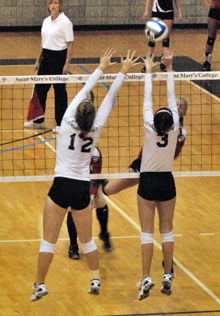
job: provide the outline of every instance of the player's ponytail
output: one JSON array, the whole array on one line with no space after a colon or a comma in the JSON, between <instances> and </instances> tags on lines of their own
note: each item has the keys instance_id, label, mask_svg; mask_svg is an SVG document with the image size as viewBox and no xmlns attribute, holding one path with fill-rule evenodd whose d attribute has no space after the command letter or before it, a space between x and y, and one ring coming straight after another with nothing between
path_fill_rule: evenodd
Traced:
<instances>
[{"instance_id":1,"label":"player's ponytail","mask_svg":"<svg viewBox=\"0 0 220 316\"><path fill-rule=\"evenodd\" d=\"M90 132L93 125L96 113L96 112L95 108L93 104L90 100L83 100L78 106L76 110L75 118L77 123L80 130L80 132L79 137L83 139L86 135Z\"/></svg>"},{"instance_id":2,"label":"player's ponytail","mask_svg":"<svg viewBox=\"0 0 220 316\"><path fill-rule=\"evenodd\" d=\"M171 130L172 127L174 122L172 113L170 109L166 107L163 107L159 109L154 116L154 128L158 135L158 136L162 136L166 134L167 132Z\"/></svg>"}]
</instances>

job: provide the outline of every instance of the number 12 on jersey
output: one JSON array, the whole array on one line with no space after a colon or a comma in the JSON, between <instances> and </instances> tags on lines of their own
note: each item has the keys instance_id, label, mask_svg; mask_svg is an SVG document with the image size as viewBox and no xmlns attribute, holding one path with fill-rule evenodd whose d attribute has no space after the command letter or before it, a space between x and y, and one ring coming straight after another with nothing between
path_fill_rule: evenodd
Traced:
<instances>
[{"instance_id":1,"label":"number 12 on jersey","mask_svg":"<svg viewBox=\"0 0 220 316\"><path fill-rule=\"evenodd\" d=\"M93 143L93 138L91 137L86 137L82 140L85 142L82 146L81 148L81 152L88 153L91 151L91 146ZM68 148L68 149L73 150L75 149L75 146L74 146L76 134L75 133L70 136L70 138L71 138L69 147Z\"/></svg>"}]
</instances>

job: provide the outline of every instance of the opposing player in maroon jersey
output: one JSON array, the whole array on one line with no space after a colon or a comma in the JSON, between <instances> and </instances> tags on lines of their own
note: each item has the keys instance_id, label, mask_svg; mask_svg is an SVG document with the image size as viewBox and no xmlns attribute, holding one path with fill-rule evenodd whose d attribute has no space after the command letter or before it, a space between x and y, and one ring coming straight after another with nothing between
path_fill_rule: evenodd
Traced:
<instances>
[{"instance_id":1,"label":"opposing player in maroon jersey","mask_svg":"<svg viewBox=\"0 0 220 316\"><path fill-rule=\"evenodd\" d=\"M110 235L107 230L108 218L108 206L104 198L101 187L96 185L96 181L91 181L91 187L90 185L91 195L91 202L96 209L96 215L100 225L101 231L99 235L100 239L104 242L104 247L105 251L111 251ZM72 216L71 211L69 211L67 217L67 226L70 239L70 244L68 252L69 258L76 260L80 258L78 245L77 240L77 233L75 225ZM98 147L95 147L92 156L90 167L90 173L98 174L101 173L102 167L102 156L101 152Z\"/></svg>"}]
</instances>

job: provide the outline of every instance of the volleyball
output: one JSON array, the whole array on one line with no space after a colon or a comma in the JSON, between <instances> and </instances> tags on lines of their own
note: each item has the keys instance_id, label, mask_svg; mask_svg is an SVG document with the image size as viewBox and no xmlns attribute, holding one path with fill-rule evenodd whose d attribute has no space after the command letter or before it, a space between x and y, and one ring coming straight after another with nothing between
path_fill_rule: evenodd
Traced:
<instances>
[{"instance_id":1,"label":"volleyball","mask_svg":"<svg viewBox=\"0 0 220 316\"><path fill-rule=\"evenodd\" d=\"M152 19L146 22L145 31L146 36L150 39L156 42L158 41L162 41L163 39L167 37L168 33L168 29L166 24L161 19L157 18L152 18Z\"/></svg>"}]
</instances>

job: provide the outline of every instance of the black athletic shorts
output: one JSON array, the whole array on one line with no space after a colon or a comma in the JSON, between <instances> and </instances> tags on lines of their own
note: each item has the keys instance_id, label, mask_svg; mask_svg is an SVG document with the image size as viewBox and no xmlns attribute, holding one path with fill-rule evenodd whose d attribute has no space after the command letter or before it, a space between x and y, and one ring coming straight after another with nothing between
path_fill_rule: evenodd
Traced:
<instances>
[{"instance_id":1,"label":"black athletic shorts","mask_svg":"<svg viewBox=\"0 0 220 316\"><path fill-rule=\"evenodd\" d=\"M208 17L216 20L220 21L220 9L212 8L210 8Z\"/></svg>"},{"instance_id":2,"label":"black athletic shorts","mask_svg":"<svg viewBox=\"0 0 220 316\"><path fill-rule=\"evenodd\" d=\"M140 173L141 159L138 158L134 160L129 167L130 168L131 168L136 172L138 173L139 171Z\"/></svg>"},{"instance_id":3,"label":"black athletic shorts","mask_svg":"<svg viewBox=\"0 0 220 316\"><path fill-rule=\"evenodd\" d=\"M173 176L171 172L144 172L140 174L140 180L138 190L138 194L144 199L151 201L167 201L173 199L176 195L176 191L175 184Z\"/></svg>"},{"instance_id":4,"label":"black athletic shorts","mask_svg":"<svg viewBox=\"0 0 220 316\"><path fill-rule=\"evenodd\" d=\"M70 207L75 210L81 210L85 208L89 205L90 201L90 181L84 181L72 179L61 177L55 177L52 186L49 191L48 195L53 201L55 203L61 207L66 208Z\"/></svg>"},{"instance_id":5,"label":"black athletic shorts","mask_svg":"<svg viewBox=\"0 0 220 316\"><path fill-rule=\"evenodd\" d=\"M155 17L160 18L162 20L174 20L174 11L168 12L169 13L156 12L152 11L152 18Z\"/></svg>"}]
</instances>

